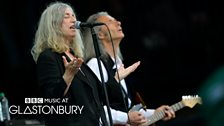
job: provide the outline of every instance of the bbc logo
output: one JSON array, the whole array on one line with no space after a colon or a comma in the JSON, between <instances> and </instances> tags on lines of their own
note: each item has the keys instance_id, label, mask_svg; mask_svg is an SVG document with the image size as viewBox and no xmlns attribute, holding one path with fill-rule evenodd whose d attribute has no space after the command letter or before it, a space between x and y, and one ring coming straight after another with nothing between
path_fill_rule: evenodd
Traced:
<instances>
[{"instance_id":1,"label":"bbc logo","mask_svg":"<svg viewBox=\"0 0 224 126\"><path fill-rule=\"evenodd\" d=\"M25 98L25 102L26 104L35 103L43 103L43 98Z\"/></svg>"}]
</instances>

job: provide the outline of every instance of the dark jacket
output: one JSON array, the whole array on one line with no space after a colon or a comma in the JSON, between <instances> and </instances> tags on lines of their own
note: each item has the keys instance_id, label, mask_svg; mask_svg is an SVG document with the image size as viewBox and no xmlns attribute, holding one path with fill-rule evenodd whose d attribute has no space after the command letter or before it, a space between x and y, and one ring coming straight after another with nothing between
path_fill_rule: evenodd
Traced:
<instances>
[{"instance_id":1,"label":"dark jacket","mask_svg":"<svg viewBox=\"0 0 224 126\"><path fill-rule=\"evenodd\" d=\"M46 124L48 126L95 126L99 125L99 118L102 118L103 122L107 122L106 121L103 108L101 104L101 99L99 98L98 85L99 81L86 64L82 63L81 69L75 76L70 87L66 96L63 96L64 91L66 88L66 83L62 77L65 70L62 57L63 55L67 56L64 53L60 54L52 51L51 49L48 49L43 52L40 55L37 62L37 77L39 86L40 94L45 98L67 98L69 99L67 103L62 103L69 107L73 105L80 106L84 106L83 110L81 114L64 114L60 115L56 114L44 115Z\"/></svg>"},{"instance_id":2,"label":"dark jacket","mask_svg":"<svg viewBox=\"0 0 224 126\"><path fill-rule=\"evenodd\" d=\"M128 93L126 93L121 85L116 81L114 77L115 75L116 69L113 69L113 68L115 64L114 62L109 55L102 55L100 58L104 65L108 73L108 80L106 84L108 95L108 96L110 103L111 108L125 112L129 111L130 108L128 108L128 98L130 98L132 102L132 107L137 101L135 99L136 91L135 91L133 86L131 85L126 85L127 87ZM124 96L124 100L123 98Z\"/></svg>"}]
</instances>

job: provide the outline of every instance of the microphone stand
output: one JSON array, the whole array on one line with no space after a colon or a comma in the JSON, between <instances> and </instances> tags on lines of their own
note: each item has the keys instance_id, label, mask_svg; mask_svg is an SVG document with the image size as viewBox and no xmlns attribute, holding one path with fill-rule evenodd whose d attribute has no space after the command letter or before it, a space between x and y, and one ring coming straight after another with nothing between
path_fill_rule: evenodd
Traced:
<instances>
[{"instance_id":1,"label":"microphone stand","mask_svg":"<svg viewBox=\"0 0 224 126\"><path fill-rule=\"evenodd\" d=\"M90 27L93 41L95 52L97 60L98 66L99 66L99 70L101 78L103 89L105 95L106 101L107 110L110 123L110 126L113 126L112 118L110 108L109 102L108 95L104 79L103 75L102 68L100 61L100 52L98 42L97 36L93 28L93 26Z\"/></svg>"}]
</instances>

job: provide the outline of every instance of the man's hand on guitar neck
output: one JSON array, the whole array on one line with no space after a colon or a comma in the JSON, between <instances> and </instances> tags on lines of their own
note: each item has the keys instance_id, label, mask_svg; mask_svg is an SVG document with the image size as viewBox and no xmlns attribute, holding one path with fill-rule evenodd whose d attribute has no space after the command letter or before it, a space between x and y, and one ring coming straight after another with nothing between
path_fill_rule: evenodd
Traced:
<instances>
[{"instance_id":1,"label":"man's hand on guitar neck","mask_svg":"<svg viewBox=\"0 0 224 126\"><path fill-rule=\"evenodd\" d=\"M155 114L157 112L164 112L165 114L164 118L163 119L164 121L169 120L173 118L175 118L175 112L171 109L172 108L167 105L163 105L159 107L155 110Z\"/></svg>"}]
</instances>

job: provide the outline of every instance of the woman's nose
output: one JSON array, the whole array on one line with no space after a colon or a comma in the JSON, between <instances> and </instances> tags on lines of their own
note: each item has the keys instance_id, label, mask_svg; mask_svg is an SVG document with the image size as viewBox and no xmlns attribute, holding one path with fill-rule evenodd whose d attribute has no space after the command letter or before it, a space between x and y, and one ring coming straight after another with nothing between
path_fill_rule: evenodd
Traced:
<instances>
[{"instance_id":1,"label":"woman's nose","mask_svg":"<svg viewBox=\"0 0 224 126\"><path fill-rule=\"evenodd\" d=\"M73 17L70 21L73 23L75 23L75 19Z\"/></svg>"},{"instance_id":2,"label":"woman's nose","mask_svg":"<svg viewBox=\"0 0 224 126\"><path fill-rule=\"evenodd\" d=\"M75 23L76 19L75 17L71 17L71 22L74 23Z\"/></svg>"}]
</instances>

